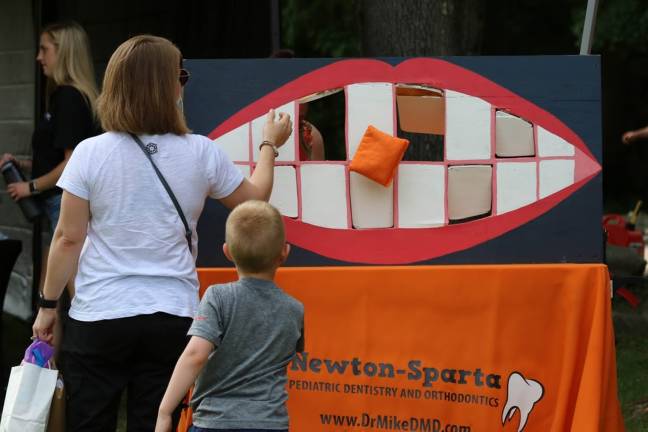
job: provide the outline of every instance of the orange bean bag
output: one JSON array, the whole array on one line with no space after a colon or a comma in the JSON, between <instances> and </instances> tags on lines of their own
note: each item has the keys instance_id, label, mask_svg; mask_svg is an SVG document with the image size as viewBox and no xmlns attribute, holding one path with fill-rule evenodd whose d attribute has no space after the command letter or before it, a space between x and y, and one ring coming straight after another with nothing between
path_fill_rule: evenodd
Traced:
<instances>
[{"instance_id":1,"label":"orange bean bag","mask_svg":"<svg viewBox=\"0 0 648 432\"><path fill-rule=\"evenodd\" d=\"M353 158L349 166L349 169L363 175L376 182L384 186L388 186L393 179L396 168L403 157L406 150L409 144L408 140L395 137L381 131L374 127L369 125Z\"/></svg>"}]
</instances>

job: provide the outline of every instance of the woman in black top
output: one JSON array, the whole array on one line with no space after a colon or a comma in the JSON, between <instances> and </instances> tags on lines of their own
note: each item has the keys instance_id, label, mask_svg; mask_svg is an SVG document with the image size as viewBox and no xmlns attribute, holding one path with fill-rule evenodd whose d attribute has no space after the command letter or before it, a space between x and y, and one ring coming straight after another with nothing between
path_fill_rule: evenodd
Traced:
<instances>
[{"instance_id":1,"label":"woman in black top","mask_svg":"<svg viewBox=\"0 0 648 432\"><path fill-rule=\"evenodd\" d=\"M31 160L16 160L12 154L4 154L0 162L0 166L8 160L13 160L24 170L31 170L31 181L13 183L6 187L11 197L15 200L34 195L42 204L49 220L52 233L58 221L62 190L56 184L73 150L80 141L99 133L94 113L94 106L98 91L97 91L87 35L81 26L73 21L48 25L41 34L37 60L41 65L47 80L47 111L38 123L32 137L33 156Z\"/></svg>"},{"instance_id":2,"label":"woman in black top","mask_svg":"<svg viewBox=\"0 0 648 432\"><path fill-rule=\"evenodd\" d=\"M46 112L37 125L32 137L33 155L32 160L17 160L10 154L3 155L1 164L8 160L15 160L21 168L31 170L31 182L11 183L7 189L12 198L16 200L35 194L45 206L48 218L54 228L58 219L62 191L55 185L75 146L84 139L96 135L98 131L94 117L94 105L97 95L97 91L87 35L77 23L69 22L46 26L41 35L37 60L41 65L47 80L48 99Z\"/></svg>"}]
</instances>

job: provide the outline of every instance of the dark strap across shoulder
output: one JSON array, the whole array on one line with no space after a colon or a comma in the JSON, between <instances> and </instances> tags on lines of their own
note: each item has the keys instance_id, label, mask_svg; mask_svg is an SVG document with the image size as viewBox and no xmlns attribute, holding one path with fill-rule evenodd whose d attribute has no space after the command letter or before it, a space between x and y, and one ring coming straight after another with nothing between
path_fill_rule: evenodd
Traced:
<instances>
[{"instance_id":1,"label":"dark strap across shoulder","mask_svg":"<svg viewBox=\"0 0 648 432\"><path fill-rule=\"evenodd\" d=\"M177 200L170 187L154 162L149 152L137 135L131 133L130 135L147 157L161 182L169 196L185 228L185 235L190 253L192 252L192 233L181 208Z\"/></svg>"}]
</instances>

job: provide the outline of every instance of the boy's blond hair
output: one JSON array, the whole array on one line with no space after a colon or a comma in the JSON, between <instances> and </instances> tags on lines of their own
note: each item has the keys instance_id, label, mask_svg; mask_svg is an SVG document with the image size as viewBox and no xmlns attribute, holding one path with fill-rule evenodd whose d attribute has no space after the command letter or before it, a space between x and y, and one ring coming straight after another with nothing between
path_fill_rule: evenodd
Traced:
<instances>
[{"instance_id":1,"label":"boy's blond hair","mask_svg":"<svg viewBox=\"0 0 648 432\"><path fill-rule=\"evenodd\" d=\"M261 273L271 271L276 268L285 243L285 231L281 215L275 207L263 201L250 200L238 205L230 214L227 220L225 238L229 252L238 269L247 273Z\"/></svg>"}]
</instances>

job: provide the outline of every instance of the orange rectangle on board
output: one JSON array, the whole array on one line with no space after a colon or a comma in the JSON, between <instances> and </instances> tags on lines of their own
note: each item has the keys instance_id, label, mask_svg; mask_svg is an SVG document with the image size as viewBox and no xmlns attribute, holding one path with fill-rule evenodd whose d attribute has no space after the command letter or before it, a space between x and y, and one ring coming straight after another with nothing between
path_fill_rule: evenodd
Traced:
<instances>
[{"instance_id":1,"label":"orange rectangle on board","mask_svg":"<svg viewBox=\"0 0 648 432\"><path fill-rule=\"evenodd\" d=\"M306 349L289 367L289 409L292 431L446 430L494 431L517 431L523 421L525 431L611 431L624 430L618 401L607 267L595 265L525 265L281 268L276 282L305 305ZM237 278L233 269L199 269L200 288Z\"/></svg>"},{"instance_id":2,"label":"orange rectangle on board","mask_svg":"<svg viewBox=\"0 0 648 432\"><path fill-rule=\"evenodd\" d=\"M427 95L414 96L410 95L397 95L397 103L400 128L404 131L409 132L441 135L445 135L445 101L442 95L437 96Z\"/></svg>"}]
</instances>

